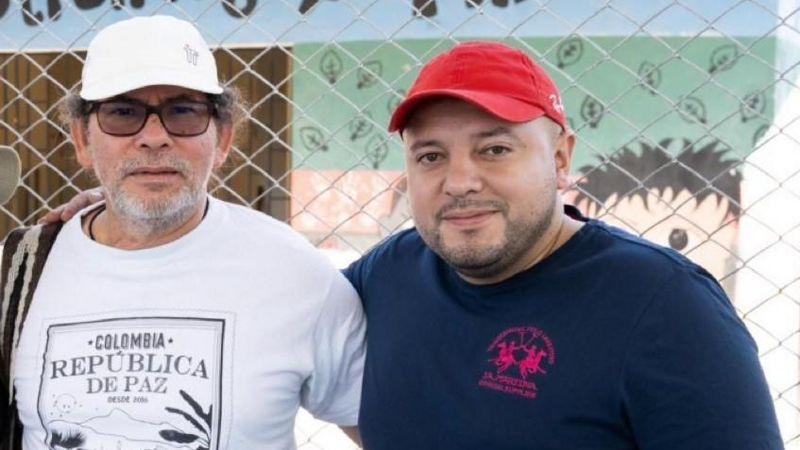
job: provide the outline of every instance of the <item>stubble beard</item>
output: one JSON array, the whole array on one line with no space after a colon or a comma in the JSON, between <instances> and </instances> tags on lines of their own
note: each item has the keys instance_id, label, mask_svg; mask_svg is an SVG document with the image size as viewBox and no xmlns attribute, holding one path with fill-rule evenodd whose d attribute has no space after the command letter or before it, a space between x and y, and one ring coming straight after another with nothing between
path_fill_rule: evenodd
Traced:
<instances>
[{"instance_id":1,"label":"stubble beard","mask_svg":"<svg viewBox=\"0 0 800 450\"><path fill-rule=\"evenodd\" d=\"M158 236L173 230L188 222L206 198L206 187L210 174L204 178L198 177L187 163L179 158L169 157L150 162L146 157L127 161L117 169L116 183L105 183L102 176L98 171L97 176L103 188L108 206L120 219L126 227L137 234L145 236ZM125 175L140 167L148 164L171 167L179 172L187 182L177 192L153 199L145 199L132 195L121 186Z\"/></svg>"},{"instance_id":2,"label":"stubble beard","mask_svg":"<svg viewBox=\"0 0 800 450\"><path fill-rule=\"evenodd\" d=\"M524 257L526 253L538 243L552 224L556 205L555 195L552 195L545 209L541 214L531 211L529 215L509 221L507 205L501 202L474 202L466 200L458 200L443 208L437 213L433 227L429 228L416 226L424 242L440 257L462 275L477 279L493 278L501 274ZM469 207L467 206L487 206L498 210L505 218L506 226L501 239L495 244L480 246L471 244L469 235L458 244L454 245L445 244L440 232L441 216L444 210Z\"/></svg>"}]
</instances>

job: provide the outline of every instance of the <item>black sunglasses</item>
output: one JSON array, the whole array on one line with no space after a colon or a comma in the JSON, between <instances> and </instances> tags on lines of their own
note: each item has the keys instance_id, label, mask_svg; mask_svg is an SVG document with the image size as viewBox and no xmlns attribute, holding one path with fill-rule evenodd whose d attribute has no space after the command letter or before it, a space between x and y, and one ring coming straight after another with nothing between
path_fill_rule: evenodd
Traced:
<instances>
[{"instance_id":1,"label":"black sunglasses","mask_svg":"<svg viewBox=\"0 0 800 450\"><path fill-rule=\"evenodd\" d=\"M169 100L157 106L152 106L145 103L130 99L119 98L98 102L93 102L88 105L87 114L97 113L98 123L102 131L110 135L122 137L135 135L142 130L151 114L156 114L167 132L171 135L181 137L188 137L197 136L205 133L209 125L211 117L216 114L216 107L213 102L182 99Z\"/></svg>"}]
</instances>

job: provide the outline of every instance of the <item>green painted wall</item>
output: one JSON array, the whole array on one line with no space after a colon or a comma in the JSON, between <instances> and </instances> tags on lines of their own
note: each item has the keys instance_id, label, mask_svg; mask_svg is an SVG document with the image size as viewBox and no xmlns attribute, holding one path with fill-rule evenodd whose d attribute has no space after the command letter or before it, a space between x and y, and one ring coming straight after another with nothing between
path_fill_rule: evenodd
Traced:
<instances>
[{"instance_id":1,"label":"green painted wall","mask_svg":"<svg viewBox=\"0 0 800 450\"><path fill-rule=\"evenodd\" d=\"M707 37L690 39L679 37L653 38L594 37L590 39L531 38L524 41L538 55L561 89L568 115L580 138L573 168L594 163L600 154L607 154L640 139L688 138L694 140L721 139L739 157L751 152L755 137L773 118L776 47L776 38L737 38L738 46L726 38ZM391 110L398 100L395 91L406 91L419 69L418 60L426 61L453 44L434 40L406 40L394 42L360 42L332 45L304 44L295 46L293 143L295 149L294 164L296 169L333 169L402 170L402 153L396 136L389 139L385 129ZM369 70L358 66L363 60Z\"/></svg>"}]
</instances>

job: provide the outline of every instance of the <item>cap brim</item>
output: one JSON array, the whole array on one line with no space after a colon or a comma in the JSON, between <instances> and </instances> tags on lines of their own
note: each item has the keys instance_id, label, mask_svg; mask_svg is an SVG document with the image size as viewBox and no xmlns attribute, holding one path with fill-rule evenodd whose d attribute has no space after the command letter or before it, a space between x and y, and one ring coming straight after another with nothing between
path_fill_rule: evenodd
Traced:
<instances>
[{"instance_id":1,"label":"cap brim","mask_svg":"<svg viewBox=\"0 0 800 450\"><path fill-rule=\"evenodd\" d=\"M493 116L512 123L520 123L529 121L546 115L545 111L537 106L509 97L491 93L477 91L450 89L436 89L416 93L402 101L391 116L388 130L392 132L402 130L406 124L412 111L422 103L435 98L456 98L480 107Z\"/></svg>"},{"instance_id":2,"label":"cap brim","mask_svg":"<svg viewBox=\"0 0 800 450\"><path fill-rule=\"evenodd\" d=\"M0 147L0 206L11 198L19 182L20 176L20 161L16 152L12 149L8 147Z\"/></svg>"},{"instance_id":3,"label":"cap brim","mask_svg":"<svg viewBox=\"0 0 800 450\"><path fill-rule=\"evenodd\" d=\"M170 70L162 68L148 68L132 73L127 73L123 75L91 84L84 84L80 93L80 97L90 101L106 99L138 89L150 86L163 85L182 87L210 94L221 94L224 90L217 82L213 82L207 79L203 79L181 70Z\"/></svg>"}]
</instances>

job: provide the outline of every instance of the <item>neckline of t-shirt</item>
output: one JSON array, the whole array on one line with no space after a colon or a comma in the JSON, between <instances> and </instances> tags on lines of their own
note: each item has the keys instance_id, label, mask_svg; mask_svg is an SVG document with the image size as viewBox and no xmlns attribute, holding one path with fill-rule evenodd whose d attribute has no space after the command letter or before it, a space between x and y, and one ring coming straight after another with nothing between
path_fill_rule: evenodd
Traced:
<instances>
[{"instance_id":1,"label":"neckline of t-shirt","mask_svg":"<svg viewBox=\"0 0 800 450\"><path fill-rule=\"evenodd\" d=\"M447 266L448 274L453 284L460 290L467 293L482 295L511 291L530 283L537 274L560 262L580 249L583 243L603 227L596 219L587 219L581 228L566 242L546 258L532 267L515 275L510 278L500 282L486 285L472 284L462 278L451 266Z\"/></svg>"},{"instance_id":2,"label":"neckline of t-shirt","mask_svg":"<svg viewBox=\"0 0 800 450\"><path fill-rule=\"evenodd\" d=\"M66 223L62 233L67 237L69 246L75 249L75 254L80 255L80 259L93 264L104 259L125 260L153 259L166 258L180 253L187 248L192 248L192 244L200 239L214 239L209 234L220 227L214 225L222 219L223 212L221 206L222 202L208 195L208 212L201 222L191 231L171 242L151 248L136 250L125 250L112 247L102 244L93 240L82 231L82 218L96 209L99 205L92 205L81 211ZM84 253L88 251L90 255Z\"/></svg>"}]
</instances>

